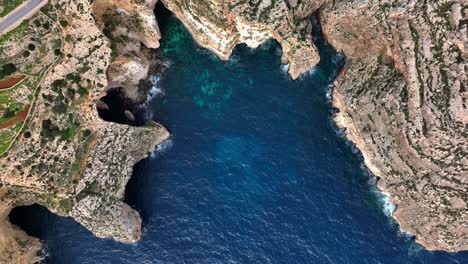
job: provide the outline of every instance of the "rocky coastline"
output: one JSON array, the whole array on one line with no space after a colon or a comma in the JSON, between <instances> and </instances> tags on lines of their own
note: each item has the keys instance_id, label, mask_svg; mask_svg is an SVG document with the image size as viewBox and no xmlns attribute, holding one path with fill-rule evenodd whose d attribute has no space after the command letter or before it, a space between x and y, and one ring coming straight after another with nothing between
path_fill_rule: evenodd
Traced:
<instances>
[{"instance_id":1,"label":"rocky coastline","mask_svg":"<svg viewBox=\"0 0 468 264\"><path fill-rule=\"evenodd\" d=\"M182 22L200 46L208 49L225 61L237 44L244 43L253 49L269 38L277 39L283 50L282 64L289 64L289 74L294 80L317 64L320 58L312 40L311 14L318 15L325 37L330 44L346 56L346 65L334 83L333 106L339 110L334 120L363 154L365 164L378 179L378 188L386 193L397 208L393 215L403 231L415 236L417 242L430 250L460 251L468 249L468 171L466 127L468 123L466 80L467 52L467 3L458 0L428 1L404 1L397 4L386 0L331 1L323 0L296 1L292 0L259 1L201 0L161 0L163 4ZM156 0L98 0L56 1L50 3L47 15L56 17L55 33L62 39L60 49L38 86L38 97L21 135L5 157L1 157L0 226L3 231L0 240L0 262L31 263L37 260L41 243L10 224L7 217L12 207L37 203L57 214L72 217L99 237L108 237L131 244L141 237L141 219L138 212L123 202L123 194L134 164L169 137L169 131L153 121L141 126L131 126L103 121L96 110L110 107L101 100L109 89L120 89L127 98L140 105L147 97L148 75L160 66L151 65L152 49L158 48L161 37L154 12ZM11 49L0 56L21 62ZM14 37L6 46L17 44Z\"/></svg>"},{"instance_id":2,"label":"rocky coastline","mask_svg":"<svg viewBox=\"0 0 468 264\"><path fill-rule=\"evenodd\" d=\"M418 243L430 250L459 251L468 249L467 175L468 177L466 118L468 112L466 106L466 33L466 5L459 1L403 3L394 7L385 1L360 1L344 2L327 4L321 12L321 21L325 36L331 45L344 53L347 59L346 66L336 79L333 94L333 106L340 110L335 119L338 125L346 130L347 137L359 148L370 171L379 178L376 186L388 195L397 208L392 216L399 223L401 231L414 235Z\"/></svg>"},{"instance_id":3,"label":"rocky coastline","mask_svg":"<svg viewBox=\"0 0 468 264\"><path fill-rule=\"evenodd\" d=\"M38 239L29 236L8 222L8 215L12 208L36 203L46 207L55 214L72 217L99 237L110 238L127 243L134 243L141 238L141 219L139 213L123 202L125 187L132 173L133 166L169 137L169 132L161 125L151 121L141 126L132 126L103 121L99 116L96 105L109 90L118 87L124 87L126 96L137 104L143 101L149 89L140 90L138 85L146 80L150 64L145 56L145 49L158 47L158 30L151 2L118 1L119 6L111 1L52 1L25 24L24 31L17 31L2 44L0 59L15 63L20 72L31 71L28 82L23 81L19 91L34 89L33 106L17 139L6 154L0 157L1 171L0 199L2 206L0 217L2 231L0 235L0 263L36 263L41 257L41 244ZM27 56L42 63L31 67L24 58L25 51L21 49L26 45L33 46ZM41 77L36 86L32 87L31 80L35 74ZM105 13L93 12L98 4ZM41 31L42 38L35 37L38 27ZM54 45L55 50L48 50L50 45ZM49 67L41 71L38 66ZM120 42L114 38L126 39ZM113 17L101 17L108 14Z\"/></svg>"},{"instance_id":4,"label":"rocky coastline","mask_svg":"<svg viewBox=\"0 0 468 264\"><path fill-rule=\"evenodd\" d=\"M354 142L363 155L366 166L379 178L378 188L388 195L397 208L393 215L402 230L415 236L418 243L431 250L459 251L468 249L468 221L467 194L468 184L467 135L464 131L468 123L466 81L467 47L467 5L462 1L446 0L437 2L425 1L406 1L395 3L388 1L258 1L251 5L241 1L212 1L166 0L162 1L185 26L199 45L212 51L222 59L228 58L234 46L242 42L254 48L268 38L275 38L283 48L283 63L289 63L289 75L294 79L314 66L319 60L315 47L310 43L311 27L309 17L313 14L318 15L325 37L330 44L346 56L346 65L334 83L333 104L339 111L335 119L338 125L346 130L347 138ZM289 46L296 46L295 55L290 54ZM305 61L300 58L314 58Z\"/></svg>"}]
</instances>

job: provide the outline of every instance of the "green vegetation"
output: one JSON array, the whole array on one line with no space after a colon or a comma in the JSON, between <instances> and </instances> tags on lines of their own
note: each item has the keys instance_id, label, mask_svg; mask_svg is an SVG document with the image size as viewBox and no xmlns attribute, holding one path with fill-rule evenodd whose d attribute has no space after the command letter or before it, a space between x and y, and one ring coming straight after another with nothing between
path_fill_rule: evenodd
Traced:
<instances>
[{"instance_id":1,"label":"green vegetation","mask_svg":"<svg viewBox=\"0 0 468 264\"><path fill-rule=\"evenodd\" d=\"M5 78L14 73L17 71L17 67L13 64L12 63L8 63L8 64L3 65L0 70L0 80Z\"/></svg>"},{"instance_id":2,"label":"green vegetation","mask_svg":"<svg viewBox=\"0 0 468 264\"><path fill-rule=\"evenodd\" d=\"M14 139L16 135L20 130L22 126L23 122L18 122L15 126L0 130L0 155L4 153L10 146L11 143Z\"/></svg>"},{"instance_id":3,"label":"green vegetation","mask_svg":"<svg viewBox=\"0 0 468 264\"><path fill-rule=\"evenodd\" d=\"M63 209L67 214L71 212L74 205L74 203L73 199L64 199L59 201L59 207Z\"/></svg>"},{"instance_id":4,"label":"green vegetation","mask_svg":"<svg viewBox=\"0 0 468 264\"><path fill-rule=\"evenodd\" d=\"M0 13L0 17L6 16L9 13L24 2L27 0L0 0L0 6L4 7L3 8L3 9Z\"/></svg>"},{"instance_id":5,"label":"green vegetation","mask_svg":"<svg viewBox=\"0 0 468 264\"><path fill-rule=\"evenodd\" d=\"M24 20L19 26L12 30L7 33L1 37L0 42L0 46L4 44L6 42L14 35L19 35L21 36L26 34L29 26L29 20Z\"/></svg>"},{"instance_id":6,"label":"green vegetation","mask_svg":"<svg viewBox=\"0 0 468 264\"><path fill-rule=\"evenodd\" d=\"M49 55L53 53L56 48L60 51L61 45L60 35L58 35L51 39L50 32L58 30L54 26L44 14L51 18L56 18L55 10L52 5L48 4L38 13L31 18L22 22L19 26L0 37L0 53L7 45L18 45L18 43L24 43L24 49L13 55L3 57L0 61L0 80L7 78L18 72L30 75L18 85L10 89L0 91L0 124L10 121L16 118L21 111L25 109L26 105L32 105L34 108L34 95L38 95L38 83L43 77L47 69L54 60ZM0 155L4 155L18 136L31 137L31 132L20 133L26 120L17 123L12 126L0 129ZM60 139L66 140L75 134L76 128L72 125L56 132L51 124L48 131L52 136L55 132ZM25 0L0 0L0 6L13 5L18 5ZM66 101L62 108L62 105L57 106L55 110L59 111L68 106ZM35 30L31 30L30 25L34 26ZM59 87L62 83L54 84ZM27 104L25 100L29 101Z\"/></svg>"},{"instance_id":7,"label":"green vegetation","mask_svg":"<svg viewBox=\"0 0 468 264\"><path fill-rule=\"evenodd\" d=\"M111 55L114 60L118 55L117 51L116 40L113 36L112 34L113 32L116 28L118 24L118 22L113 15L109 14L105 14L103 18L104 26L103 32L106 37L110 40Z\"/></svg>"},{"instance_id":8,"label":"green vegetation","mask_svg":"<svg viewBox=\"0 0 468 264\"><path fill-rule=\"evenodd\" d=\"M90 145L93 141L95 138L93 134L87 134L89 130L85 130L82 135L88 135L86 138L77 150L75 154L75 160L72 164L68 173L68 178L71 179L75 179L75 176L83 169L85 164L84 161L86 154L86 150L88 150ZM89 184L85 189L85 190L88 189ZM80 200L79 196L77 199Z\"/></svg>"},{"instance_id":9,"label":"green vegetation","mask_svg":"<svg viewBox=\"0 0 468 264\"><path fill-rule=\"evenodd\" d=\"M11 140L13 140L14 136L15 135L10 132L12 131L7 130L3 130L1 131L0 132L0 153L2 153L6 151L10 144Z\"/></svg>"},{"instance_id":10,"label":"green vegetation","mask_svg":"<svg viewBox=\"0 0 468 264\"><path fill-rule=\"evenodd\" d=\"M57 137L60 136L61 141L62 140L69 140L73 139L76 134L77 134L79 130L80 124L76 122L72 122L70 126L65 129L61 130L57 126L53 124L51 120L47 119L42 121L42 127L41 136L46 139L53 140Z\"/></svg>"},{"instance_id":11,"label":"green vegetation","mask_svg":"<svg viewBox=\"0 0 468 264\"><path fill-rule=\"evenodd\" d=\"M64 140L68 140L72 139L76 135L78 131L80 126L76 123L72 123L71 126L66 129L62 131L60 131L61 139Z\"/></svg>"},{"instance_id":12,"label":"green vegetation","mask_svg":"<svg viewBox=\"0 0 468 264\"><path fill-rule=\"evenodd\" d=\"M57 20L57 15L52 4L51 5L49 0L49 4L48 4L41 8L41 12L42 12L46 15L51 19L55 21Z\"/></svg>"},{"instance_id":13,"label":"green vegetation","mask_svg":"<svg viewBox=\"0 0 468 264\"><path fill-rule=\"evenodd\" d=\"M2 109L1 105L0 108L0 124L4 123L13 119L17 116L18 112L19 112L25 108L26 107L22 104L20 104L13 102L7 105L9 106L6 109Z\"/></svg>"},{"instance_id":14,"label":"green vegetation","mask_svg":"<svg viewBox=\"0 0 468 264\"><path fill-rule=\"evenodd\" d=\"M60 20L60 24L62 27L66 27L68 24L69 23L65 20Z\"/></svg>"},{"instance_id":15,"label":"green vegetation","mask_svg":"<svg viewBox=\"0 0 468 264\"><path fill-rule=\"evenodd\" d=\"M44 138L52 139L52 140L57 136L59 135L60 131L58 127L53 124L52 124L51 120L47 119L42 121L42 127L41 136Z\"/></svg>"},{"instance_id":16,"label":"green vegetation","mask_svg":"<svg viewBox=\"0 0 468 264\"><path fill-rule=\"evenodd\" d=\"M81 81L81 77L79 75L71 73L70 73L66 75L66 79L73 82L78 83L82 82Z\"/></svg>"},{"instance_id":17,"label":"green vegetation","mask_svg":"<svg viewBox=\"0 0 468 264\"><path fill-rule=\"evenodd\" d=\"M11 89L13 90L0 91L0 124L1 124L10 120L16 117L17 113L24 109L25 105L17 102L11 98L12 93L18 88L16 87Z\"/></svg>"}]
</instances>

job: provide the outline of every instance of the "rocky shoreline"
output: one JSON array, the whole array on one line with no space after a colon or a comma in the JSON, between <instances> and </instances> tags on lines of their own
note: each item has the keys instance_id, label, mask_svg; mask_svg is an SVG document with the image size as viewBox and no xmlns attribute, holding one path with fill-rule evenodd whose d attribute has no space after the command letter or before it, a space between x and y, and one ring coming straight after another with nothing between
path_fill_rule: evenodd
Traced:
<instances>
[{"instance_id":1,"label":"rocky shoreline","mask_svg":"<svg viewBox=\"0 0 468 264\"><path fill-rule=\"evenodd\" d=\"M179 18L199 45L206 48L226 60L235 46L241 42L255 48L270 37L276 39L283 48L282 63L289 64L289 74L294 79L306 72L320 60L311 38L312 26L309 17L318 13L326 40L346 56L346 65L336 80L333 92L333 106L340 110L335 119L339 127L346 129L346 135L363 154L365 164L379 179L378 188L386 193L398 207L393 215L403 231L416 236L416 241L430 250L462 251L468 249L468 221L467 194L468 184L467 135L464 131L468 123L466 81L467 51L467 4L460 1L447 0L421 3L411 1L394 4L386 0L332 1L320 0L298 1L259 1L251 6L248 1L192 0L162 0L163 4ZM71 216L99 237L110 237L123 242L135 242L141 237L141 219L138 213L123 202L123 194L134 164L169 137L168 130L153 121L140 127L105 122L98 116L95 104L103 97L108 89L120 88L129 99L142 103L146 98L147 90L143 89L151 68L150 48L158 48L161 36L153 10L157 1L78 0L69 1L52 1L46 14L57 18L53 29L60 33L61 45L53 64L40 83L39 95L25 131L1 162L16 165L2 167L0 200L4 205L0 213L1 227L12 232L3 232L0 240L1 262L10 263L12 259L24 259L25 264L34 261L39 244L37 239L26 236L7 223L7 215L12 207L37 203L60 215ZM6 58L21 63L12 47ZM13 38L6 46L18 45ZM19 69L27 69L27 65L19 65Z\"/></svg>"},{"instance_id":2,"label":"rocky shoreline","mask_svg":"<svg viewBox=\"0 0 468 264\"><path fill-rule=\"evenodd\" d=\"M414 235L417 242L429 250L459 251L468 249L467 175L468 171L466 135L463 128L467 125L466 88L466 23L461 23L463 16L466 22L466 5L458 1L442 1L438 3L416 3L391 6L385 1L375 1L368 3L363 1L327 4L320 13L325 36L331 45L344 53L347 59L346 66L336 80L333 95L333 106L340 110L334 119L339 126L346 129L346 135L362 152L366 166L379 178L377 185L379 189L388 194L397 208L392 216L399 223L401 231Z\"/></svg>"},{"instance_id":3,"label":"rocky shoreline","mask_svg":"<svg viewBox=\"0 0 468 264\"><path fill-rule=\"evenodd\" d=\"M293 79L305 72L317 63L318 58L305 62L299 58L318 57L315 49L304 49L312 31L308 16L318 13L326 40L346 56L346 65L335 82L333 105L340 110L335 119L338 125L347 130L347 136L362 151L366 166L380 179L377 183L379 189L386 193L398 207L393 215L402 230L415 236L417 242L430 250L460 251L468 249L468 233L467 182L468 168L466 136L462 128L467 125L466 86L466 73L467 45L466 4L461 1L419 2L403 2L395 4L385 0L377 1L275 1L267 3L261 1L255 6L228 1L200 1L164 0L164 4L179 18L199 44L226 59L235 45L242 42L251 47L256 47L267 38L276 38L283 48L283 63L290 63L289 73ZM304 42L298 41L292 46L299 47L295 57L288 54L289 39L282 36L287 32L298 32L289 25L291 20L297 26ZM208 7L212 11L208 14L200 12ZM269 25L275 25L273 32ZM289 18L289 23L282 19Z\"/></svg>"},{"instance_id":4,"label":"rocky shoreline","mask_svg":"<svg viewBox=\"0 0 468 264\"><path fill-rule=\"evenodd\" d=\"M139 90L140 81L145 81L150 64L145 56L141 41L149 46L157 47L157 27L151 4L127 2L126 9L143 11L130 15L134 19L129 27L125 14L113 17L111 28L99 28L94 15L92 1L52 1L28 21L24 29L28 34L18 31L2 43L0 59L13 62L21 72L32 71L43 76L37 84L33 105L23 130L7 154L0 158L2 169L0 173L0 199L2 206L0 213L0 225L3 231L0 235L0 263L35 263L40 257L41 242L8 223L8 214L12 208L36 203L46 207L55 214L72 217L99 237L110 238L131 244L141 238L141 219L139 213L123 202L125 187L132 173L133 166L154 150L156 146L169 137L169 132L161 125L151 121L141 126L132 126L107 122L99 117L96 104L112 87L125 87L127 96L137 104L146 98L149 88L144 91ZM109 36L124 38L128 45L117 45L101 33L112 34L116 28L127 32ZM36 56L43 63L32 67L24 57L24 48L33 47L27 52L32 61ZM103 5L108 4L111 11L124 10L106 1L99 1ZM33 89L30 81L23 82L20 91ZM38 73L35 69L46 64L49 68ZM148 14L153 17L153 21L141 16ZM37 30L46 37L35 37ZM47 50L52 44L56 50ZM134 76L135 70L143 74ZM48 51L43 54L39 47ZM147 23L156 27L149 28Z\"/></svg>"},{"instance_id":5,"label":"rocky shoreline","mask_svg":"<svg viewBox=\"0 0 468 264\"><path fill-rule=\"evenodd\" d=\"M318 14L326 40L346 56L346 65L335 82L333 105L340 111L335 119L339 126L347 129L347 136L363 153L365 163L372 173L379 177L378 188L387 194L398 207L393 216L399 223L402 231L416 236L416 241L430 250L460 251L468 249L468 222L467 193L468 186L467 134L463 131L468 123L466 80L467 5L461 1L446 0L438 2L403 2L396 4L386 0L374 1L275 1L267 3L262 1L252 5L228 1L200 1L167 0L163 2L185 26L200 45L212 51L222 59L226 59L236 44L245 43L250 47L256 47L267 38L275 38L283 48L283 63L289 63L289 72L293 80L317 63L318 58L305 62L298 58L318 57L315 47L306 49L312 31L309 18L313 14ZM291 39L283 36L289 32L296 32L300 29L300 38L295 38L293 46L298 47L295 57L287 52ZM208 7L212 11L208 13L201 12ZM298 29L291 28L291 21Z\"/></svg>"}]
</instances>

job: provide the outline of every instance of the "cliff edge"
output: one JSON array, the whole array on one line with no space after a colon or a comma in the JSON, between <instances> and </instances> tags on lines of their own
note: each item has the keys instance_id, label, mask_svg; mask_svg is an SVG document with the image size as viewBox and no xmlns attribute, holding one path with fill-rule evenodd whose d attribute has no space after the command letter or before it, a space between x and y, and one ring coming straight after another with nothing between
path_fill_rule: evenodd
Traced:
<instances>
[{"instance_id":1,"label":"cliff edge","mask_svg":"<svg viewBox=\"0 0 468 264\"><path fill-rule=\"evenodd\" d=\"M312 41L310 15L318 13L327 41L346 56L346 65L335 82L332 104L341 111L334 118L361 151L366 165L379 178L378 187L388 194L397 207L393 215L403 230L416 236L416 241L431 250L459 251L468 249L468 218L467 91L467 2L459 0L420 1L356 0L269 0L247 1L221 0L162 0L163 4L182 21L199 45L212 51L225 61L239 42L255 48L268 38L275 38L283 48L282 63L289 64L290 77L297 78L318 63L319 55ZM100 100L108 89L121 88L127 97L137 101L141 99L141 81L147 78L151 61L144 49L159 47L160 34L153 11L156 0L54 0L15 30L0 39L0 84L16 82L12 87L0 88L0 154L0 210L0 262L30 263L36 261L40 243L8 223L7 216L12 207L37 203L60 215L71 216L99 237L110 237L125 242L135 242L141 235L141 220L138 213L123 202L124 189L134 165L170 135L165 128L154 122L138 127L105 122L97 115L96 104L103 108L108 107Z\"/></svg>"},{"instance_id":2,"label":"cliff edge","mask_svg":"<svg viewBox=\"0 0 468 264\"><path fill-rule=\"evenodd\" d=\"M161 0L164 4L185 26L199 45L210 50L220 58L224 60L228 60L233 49L237 45L243 43L252 48L256 48L267 39L273 38L279 42L283 50L282 63L289 64L289 73L294 80L317 64L319 60L319 54L311 39L312 29L310 17L326 0L302 1L245 1L223 0Z\"/></svg>"},{"instance_id":3,"label":"cliff edge","mask_svg":"<svg viewBox=\"0 0 468 264\"><path fill-rule=\"evenodd\" d=\"M335 119L340 127L345 128L348 138L353 141L363 154L365 163L372 173L379 177L377 184L380 189L388 194L397 207L393 215L402 230L416 236L416 241L429 250L459 251L468 249L468 139L467 132L468 118L467 101L468 97L467 86L467 1L401 1L396 4L391 1L382 0L377 1L335 1L325 6L321 13L321 21L324 33L329 43L346 55L346 66L336 80L333 95L333 105L340 110Z\"/></svg>"},{"instance_id":4,"label":"cliff edge","mask_svg":"<svg viewBox=\"0 0 468 264\"><path fill-rule=\"evenodd\" d=\"M99 117L96 105L111 87L121 86L135 93L137 83L146 77L144 57L140 51L141 42L149 47L158 47L159 33L153 11L154 1L85 1L51 1L30 19L0 39L0 68L9 75L0 78L20 78L21 82L0 91L0 114L4 117L11 117L1 128L0 187L0 219L2 231L0 237L0 263L35 263L39 258L40 242L8 223L8 215L12 207L37 203L59 215L72 217L99 237L108 237L129 243L139 240L141 235L141 219L139 213L123 202L124 191L135 163L144 158L169 136L168 130L152 121L143 126L138 127L106 122ZM93 15L93 5L106 6L105 18L118 26L119 34L102 27L99 20L101 13ZM112 38L125 36L127 45L122 45ZM125 10L131 11L130 16L135 20L129 21ZM121 72L118 77L113 75L113 71ZM136 71L142 75L133 76ZM103 34L114 34L107 37ZM132 70L135 65L138 71Z\"/></svg>"}]
</instances>

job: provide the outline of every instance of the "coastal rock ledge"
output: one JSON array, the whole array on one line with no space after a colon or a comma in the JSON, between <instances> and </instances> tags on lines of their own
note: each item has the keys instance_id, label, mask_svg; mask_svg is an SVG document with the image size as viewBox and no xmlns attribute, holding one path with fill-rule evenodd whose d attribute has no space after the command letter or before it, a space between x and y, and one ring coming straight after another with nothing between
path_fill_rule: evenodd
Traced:
<instances>
[{"instance_id":1,"label":"coastal rock ledge","mask_svg":"<svg viewBox=\"0 0 468 264\"><path fill-rule=\"evenodd\" d=\"M289 65L289 72L293 80L319 63L319 55L312 41L310 15L317 14L328 42L346 55L346 65L335 82L332 104L341 111L334 118L361 151L366 165L379 178L378 187L388 194L397 207L394 216L403 231L415 235L417 242L430 250L460 251L468 249L468 148L467 73L467 2L460 0L417 1L363 0L162 0L163 4L179 18L200 46L207 48L225 61L239 42L255 48L269 38L276 39L283 48L282 62ZM0 46L0 60L14 63L19 72L28 74L28 81L23 82L13 96L32 101L27 118L21 123L12 145L0 159L0 263L33 263L39 259L40 241L29 236L8 222L8 215L13 207L37 203L62 216L71 216L99 237L110 237L123 242L135 242L141 237L141 219L138 213L123 202L124 191L134 165L168 137L169 133L162 125L153 122L137 127L102 121L95 106L110 88L119 88L131 99L137 101L145 97L140 88L150 69L149 48L159 48L160 33L153 10L157 0L50 0L48 4L29 20L24 28L29 34L12 33ZM41 47L27 53L29 58L24 57L28 42ZM32 66L28 63L40 54L39 62Z\"/></svg>"}]
</instances>

